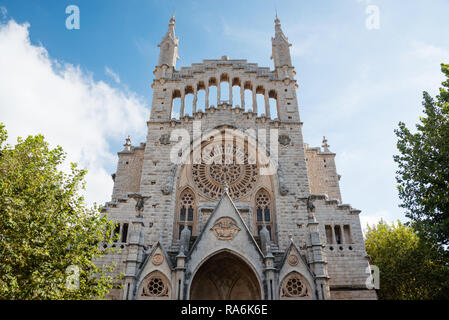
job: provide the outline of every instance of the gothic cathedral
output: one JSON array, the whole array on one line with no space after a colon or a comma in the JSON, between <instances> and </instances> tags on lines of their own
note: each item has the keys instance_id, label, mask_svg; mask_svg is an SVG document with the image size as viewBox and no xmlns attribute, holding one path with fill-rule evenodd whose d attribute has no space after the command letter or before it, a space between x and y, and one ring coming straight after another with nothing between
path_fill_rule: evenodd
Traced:
<instances>
[{"instance_id":1,"label":"gothic cathedral","mask_svg":"<svg viewBox=\"0 0 449 320\"><path fill-rule=\"evenodd\" d=\"M116 272L124 274L119 288L111 289L109 299L255 299L376 299L376 292L371 288L369 258L366 253L359 217L360 212L342 201L334 157L324 137L322 147L311 147L304 143L296 93L298 87L290 54L291 45L282 30L279 19L275 19L275 34L272 40L273 70L242 60L232 60L225 56L220 59L205 60L176 70L178 55L178 39L175 35L175 20L172 16L167 32L160 43L159 60L154 72L152 107L145 144L132 145L129 136L118 158L117 172L112 175L114 182L112 200L104 205L103 213L118 223L115 233L119 238L111 245L120 250L99 260L98 264L117 262Z\"/></svg>"}]
</instances>

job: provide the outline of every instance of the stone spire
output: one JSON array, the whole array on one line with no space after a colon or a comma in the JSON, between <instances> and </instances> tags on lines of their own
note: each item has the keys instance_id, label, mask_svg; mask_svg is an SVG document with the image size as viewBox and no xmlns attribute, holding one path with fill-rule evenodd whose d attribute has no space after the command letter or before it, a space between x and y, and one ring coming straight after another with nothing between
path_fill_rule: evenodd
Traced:
<instances>
[{"instance_id":1,"label":"stone spire","mask_svg":"<svg viewBox=\"0 0 449 320\"><path fill-rule=\"evenodd\" d=\"M328 141L324 135L323 138L322 145L324 152L330 152L329 147L331 146L327 144Z\"/></svg>"},{"instance_id":2,"label":"stone spire","mask_svg":"<svg viewBox=\"0 0 449 320\"><path fill-rule=\"evenodd\" d=\"M263 253L266 254L269 252L267 251L270 246L270 234L267 228L266 227L265 220L263 220L263 227L260 232L259 237L260 235L260 241Z\"/></svg>"},{"instance_id":3,"label":"stone spire","mask_svg":"<svg viewBox=\"0 0 449 320\"><path fill-rule=\"evenodd\" d=\"M160 47L160 51L158 63L159 66L166 65L169 67L176 67L176 60L180 59L178 58L178 43L179 39L175 35L175 24L176 20L173 14L169 22L169 27L167 32L163 38L162 37L161 43L157 46Z\"/></svg>"},{"instance_id":4,"label":"stone spire","mask_svg":"<svg viewBox=\"0 0 449 320\"><path fill-rule=\"evenodd\" d=\"M183 229L181 232L180 239L180 244L183 249L185 255L189 250L191 236L191 232L187 224L187 218L186 220Z\"/></svg>"},{"instance_id":5,"label":"stone spire","mask_svg":"<svg viewBox=\"0 0 449 320\"><path fill-rule=\"evenodd\" d=\"M124 151L131 151L131 145L132 147L131 140L131 139L129 135L128 136L126 139L124 146L124 148L125 146Z\"/></svg>"},{"instance_id":6,"label":"stone spire","mask_svg":"<svg viewBox=\"0 0 449 320\"><path fill-rule=\"evenodd\" d=\"M290 49L291 44L288 42L288 38L284 34L281 28L280 21L276 12L276 17L274 21L275 23L275 36L272 40L272 55L271 59L273 59L275 68L279 68L285 66L292 66L291 60Z\"/></svg>"}]
</instances>

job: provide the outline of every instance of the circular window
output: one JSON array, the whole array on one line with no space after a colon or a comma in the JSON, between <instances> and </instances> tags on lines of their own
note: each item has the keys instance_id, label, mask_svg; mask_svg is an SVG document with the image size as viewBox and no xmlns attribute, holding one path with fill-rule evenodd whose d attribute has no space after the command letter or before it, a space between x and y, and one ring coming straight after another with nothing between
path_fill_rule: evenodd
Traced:
<instances>
[{"instance_id":1,"label":"circular window","mask_svg":"<svg viewBox=\"0 0 449 320\"><path fill-rule=\"evenodd\" d=\"M222 195L224 185L227 184L229 194L234 200L239 199L245 196L250 192L257 181L258 171L258 167L255 160L249 157L247 152L231 142L225 143L212 143L203 147L201 161L199 164L192 164L192 178L196 186L205 197L213 200L217 199Z\"/></svg>"},{"instance_id":2,"label":"circular window","mask_svg":"<svg viewBox=\"0 0 449 320\"><path fill-rule=\"evenodd\" d=\"M146 282L146 283L143 287L143 289L142 296L155 297L164 297L168 296L168 287L162 277L161 277L157 275L150 277Z\"/></svg>"},{"instance_id":3,"label":"circular window","mask_svg":"<svg viewBox=\"0 0 449 320\"><path fill-rule=\"evenodd\" d=\"M305 281L300 274L296 273L294 273L290 275L283 281L283 283L281 291L281 295L282 297L291 298L300 298L310 296L310 291L307 286Z\"/></svg>"},{"instance_id":4,"label":"circular window","mask_svg":"<svg viewBox=\"0 0 449 320\"><path fill-rule=\"evenodd\" d=\"M161 294L164 290L165 286L161 278L152 278L149 282L148 286L148 290L151 294L152 295L157 296Z\"/></svg>"},{"instance_id":5,"label":"circular window","mask_svg":"<svg viewBox=\"0 0 449 320\"><path fill-rule=\"evenodd\" d=\"M288 280L286 286L288 293L292 296L299 296L300 294L303 290L303 285L301 281L297 278L293 278Z\"/></svg>"}]
</instances>

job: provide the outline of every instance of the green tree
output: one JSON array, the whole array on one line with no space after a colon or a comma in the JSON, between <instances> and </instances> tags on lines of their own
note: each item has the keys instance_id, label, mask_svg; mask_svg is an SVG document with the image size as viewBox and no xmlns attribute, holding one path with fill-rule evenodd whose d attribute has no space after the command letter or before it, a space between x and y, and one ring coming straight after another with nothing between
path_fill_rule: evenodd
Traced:
<instances>
[{"instance_id":1,"label":"green tree","mask_svg":"<svg viewBox=\"0 0 449 320\"><path fill-rule=\"evenodd\" d=\"M449 299L449 268L443 252L439 246L420 238L417 232L411 227L403 224L399 221L395 224L389 225L382 220L376 225L367 228L365 245L367 252L370 256L373 264L380 269L380 288L378 292L379 299L411 300L436 299Z\"/></svg>"},{"instance_id":2,"label":"green tree","mask_svg":"<svg viewBox=\"0 0 449 320\"><path fill-rule=\"evenodd\" d=\"M406 209L406 216L410 218L415 228L424 236L439 244L447 247L449 243L449 89L449 65L442 64L441 69L447 78L435 99L434 99L425 91L423 104L425 116L420 117L420 123L416 125L417 133L411 133L404 123L400 122L399 127L395 132L398 138L397 147L400 154L393 157L398 166L396 179L398 184L399 196L402 201L401 207Z\"/></svg>"},{"instance_id":3,"label":"green tree","mask_svg":"<svg viewBox=\"0 0 449 320\"><path fill-rule=\"evenodd\" d=\"M70 174L58 170L66 157L60 146L50 150L42 135L30 136L24 140L19 137L15 146L6 145L7 133L5 127L0 122L0 299L89 299L102 298L113 285L115 280L111 273L113 266L96 266L93 260L107 253L100 244L105 242L114 225L105 217L100 215L98 208L89 209L85 207L83 197L78 194L85 187L84 178L86 171L78 169L72 162ZM74 288L78 281L73 282L73 286L67 286L66 282L71 274L69 266L76 266L79 271L79 289Z\"/></svg>"}]
</instances>

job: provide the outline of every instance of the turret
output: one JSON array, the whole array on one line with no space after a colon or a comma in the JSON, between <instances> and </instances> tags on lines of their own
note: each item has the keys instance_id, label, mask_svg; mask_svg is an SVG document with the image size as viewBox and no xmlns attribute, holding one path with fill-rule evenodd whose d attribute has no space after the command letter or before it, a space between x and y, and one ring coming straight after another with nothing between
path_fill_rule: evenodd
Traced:
<instances>
[{"instance_id":1,"label":"turret","mask_svg":"<svg viewBox=\"0 0 449 320\"><path fill-rule=\"evenodd\" d=\"M176 60L179 59L178 54L178 43L179 39L175 35L175 23L176 21L173 15L169 22L170 22L168 30L164 37L162 38L161 43L157 46L160 47L160 52L159 56L158 65L160 67L164 65L175 68L176 66Z\"/></svg>"},{"instance_id":2,"label":"turret","mask_svg":"<svg viewBox=\"0 0 449 320\"><path fill-rule=\"evenodd\" d=\"M272 40L272 57L270 58L274 60L274 65L275 69L281 68L285 66L290 67L292 66L290 51L290 46L292 45L288 42L288 38L284 34L281 28L280 21L276 14L275 25L275 36Z\"/></svg>"}]
</instances>

